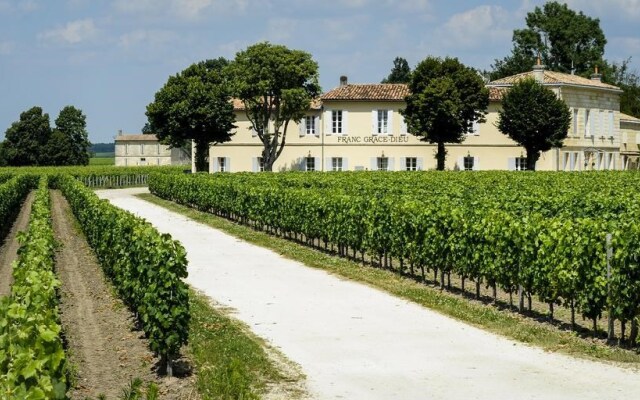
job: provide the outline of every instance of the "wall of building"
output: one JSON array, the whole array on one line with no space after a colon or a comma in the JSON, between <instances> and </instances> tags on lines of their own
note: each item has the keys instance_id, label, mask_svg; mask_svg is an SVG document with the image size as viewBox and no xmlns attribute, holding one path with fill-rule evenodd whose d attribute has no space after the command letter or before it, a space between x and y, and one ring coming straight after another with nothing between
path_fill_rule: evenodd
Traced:
<instances>
[{"instance_id":1,"label":"wall of building","mask_svg":"<svg viewBox=\"0 0 640 400\"><path fill-rule=\"evenodd\" d=\"M115 166L152 166L157 165L161 166L174 165L179 163L188 165L190 161L188 158L176 153L175 150L169 149L168 146L160 144L156 141L139 141L117 140L115 144Z\"/></svg>"}]
</instances>

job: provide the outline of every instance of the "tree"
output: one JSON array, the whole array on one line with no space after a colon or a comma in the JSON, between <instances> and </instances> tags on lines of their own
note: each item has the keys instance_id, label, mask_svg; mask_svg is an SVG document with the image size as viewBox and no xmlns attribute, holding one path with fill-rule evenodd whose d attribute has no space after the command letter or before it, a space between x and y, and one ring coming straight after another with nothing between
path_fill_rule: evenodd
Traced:
<instances>
[{"instance_id":1,"label":"tree","mask_svg":"<svg viewBox=\"0 0 640 400\"><path fill-rule=\"evenodd\" d=\"M148 105L146 114L148 118L149 130L155 134L161 142L173 148L184 147L187 140L194 140L196 151L195 159L196 171L207 171L209 149L212 144L223 143L231 140L232 132L235 127L235 116L231 99L229 83L223 72L229 61L223 58L213 59L194 64L175 76L171 76L166 83L155 95L154 102Z\"/></svg>"},{"instance_id":2,"label":"tree","mask_svg":"<svg viewBox=\"0 0 640 400\"><path fill-rule=\"evenodd\" d=\"M640 77L637 71L629 71L629 65L631 60L630 58L619 63L606 64L603 68L604 77L604 81L622 88L623 92L620 97L620 112L636 117L640 118Z\"/></svg>"},{"instance_id":3,"label":"tree","mask_svg":"<svg viewBox=\"0 0 640 400\"><path fill-rule=\"evenodd\" d=\"M409 83L411 76L411 70L407 61L407 60L401 57L396 57L394 60L394 66L391 71L388 77L382 80L382 83Z\"/></svg>"},{"instance_id":4,"label":"tree","mask_svg":"<svg viewBox=\"0 0 640 400\"><path fill-rule=\"evenodd\" d=\"M55 121L56 126L53 131L47 146L47 152L48 164L53 165L88 165L89 161L89 152L91 144L88 139L88 134L86 128L86 117L81 110L71 106L66 106L60 111L59 115Z\"/></svg>"},{"instance_id":5,"label":"tree","mask_svg":"<svg viewBox=\"0 0 640 400\"><path fill-rule=\"evenodd\" d=\"M569 73L574 70L577 75L588 76L592 73L596 65L603 66L604 49L607 42L604 33L600 27L599 19L587 16L581 12L575 12L566 5L553 1L545 4L542 8L536 7L533 12L527 13L526 20L527 28L514 31L512 54L501 60L495 60L492 76L493 80L523 72L530 71L539 53L544 64L551 70L560 72Z\"/></svg>"},{"instance_id":6,"label":"tree","mask_svg":"<svg viewBox=\"0 0 640 400\"><path fill-rule=\"evenodd\" d=\"M45 147L51 136L51 131L49 115L43 112L42 108L36 106L20 114L20 119L12 124L6 131L3 149L7 165L16 166L42 165L46 164L46 156Z\"/></svg>"},{"instance_id":7,"label":"tree","mask_svg":"<svg viewBox=\"0 0 640 400\"><path fill-rule=\"evenodd\" d=\"M228 69L233 82L234 95L243 102L246 115L263 145L262 157L265 171L272 171L274 163L281 154L285 146L288 127L291 121L299 123L309 109L312 100L320 94L320 88L318 82L318 65L307 52L289 49L284 46L263 42L251 46L237 54L235 60L230 64Z\"/></svg>"},{"instance_id":8,"label":"tree","mask_svg":"<svg viewBox=\"0 0 640 400\"><path fill-rule=\"evenodd\" d=\"M531 78L522 80L514 84L504 96L502 102L502 108L499 112L498 127L500 131L525 148L527 155L527 168L533 171L542 151L547 151L554 147L562 147L563 141L566 137L571 123L571 117L569 109L563 100L559 99L553 92Z\"/></svg>"},{"instance_id":9,"label":"tree","mask_svg":"<svg viewBox=\"0 0 640 400\"><path fill-rule=\"evenodd\" d=\"M0 167L4 167L8 165L6 159L5 151L4 142L0 142Z\"/></svg>"},{"instance_id":10,"label":"tree","mask_svg":"<svg viewBox=\"0 0 640 400\"><path fill-rule=\"evenodd\" d=\"M430 143L436 143L438 147L436 157L438 170L444 170L446 156L445 143L461 143L465 138L465 134L472 131L474 122L484 122L489 102L489 90L485 87L482 77L473 69L462 64L455 58L441 58L428 57L419 64L414 71L409 84L410 94L406 99L406 108L400 111L405 118L409 132Z\"/></svg>"}]
</instances>

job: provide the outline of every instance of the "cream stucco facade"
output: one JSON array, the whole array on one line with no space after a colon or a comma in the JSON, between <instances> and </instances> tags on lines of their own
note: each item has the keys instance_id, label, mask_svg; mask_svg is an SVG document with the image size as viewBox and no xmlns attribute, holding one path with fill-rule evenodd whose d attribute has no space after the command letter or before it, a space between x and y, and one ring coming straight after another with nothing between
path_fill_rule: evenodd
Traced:
<instances>
[{"instance_id":1,"label":"cream stucco facade","mask_svg":"<svg viewBox=\"0 0 640 400\"><path fill-rule=\"evenodd\" d=\"M171 149L166 145L160 144L155 135L123 135L121 134L115 137L115 166L148 166L185 165L189 165L191 161L188 154L179 149Z\"/></svg>"},{"instance_id":2,"label":"cream stucco facade","mask_svg":"<svg viewBox=\"0 0 640 400\"><path fill-rule=\"evenodd\" d=\"M370 85L350 85L342 82L340 86L324 95L299 124L291 123L287 132L285 149L274 165L273 171L294 170L332 171L337 170L384 170L395 171L436 169L436 146L422 142L416 137L407 133L407 129L399 110L405 107L404 98L409 92L405 85L378 84ZM543 153L536 166L538 170L573 171L599 169L623 169L635 166L638 160L629 151L637 150L636 140L640 140L634 129L640 128L640 121L627 121L622 123L619 108L620 89L600 82L598 78L591 80L574 76L543 71L537 78L565 101L571 111L572 123L563 147ZM477 124L462 144L447 144L446 168L452 170L526 170L525 150L496 128L501 97L519 76L489 83L491 101L485 123ZM237 129L231 142L210 147L209 172L261 171L262 145L241 107L236 107Z\"/></svg>"}]
</instances>

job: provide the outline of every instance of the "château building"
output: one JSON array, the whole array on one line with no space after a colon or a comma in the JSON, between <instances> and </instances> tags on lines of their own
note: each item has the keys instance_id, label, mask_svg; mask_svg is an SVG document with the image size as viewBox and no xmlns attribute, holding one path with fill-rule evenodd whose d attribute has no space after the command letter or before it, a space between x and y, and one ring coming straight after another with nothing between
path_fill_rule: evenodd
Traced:
<instances>
[{"instance_id":1,"label":"ch\u00e2teau building","mask_svg":"<svg viewBox=\"0 0 640 400\"><path fill-rule=\"evenodd\" d=\"M525 150L496 128L502 98L513 84L525 78L533 78L554 92L570 108L572 123L563 147L553 149L542 154L536 166L538 170L561 171L637 169L640 143L640 120L620 113L619 106L621 89L603 82L596 72L590 79L546 70L539 64L532 71L489 82L490 100L486 122L475 125L462 144L447 144L446 168L452 170L527 170ZM291 123L288 129L285 148L274 165L274 170L333 171L376 170L396 171L436 169L436 146L423 142L407 132L407 127L399 111L405 107L404 99L410 92L405 84L349 84L346 77L342 77L339 86L323 95L311 104L306 116L297 124ZM263 146L245 115L242 102L235 100L234 105L238 127L231 141L210 147L210 172L261 171L263 167L261 155Z\"/></svg>"}]
</instances>

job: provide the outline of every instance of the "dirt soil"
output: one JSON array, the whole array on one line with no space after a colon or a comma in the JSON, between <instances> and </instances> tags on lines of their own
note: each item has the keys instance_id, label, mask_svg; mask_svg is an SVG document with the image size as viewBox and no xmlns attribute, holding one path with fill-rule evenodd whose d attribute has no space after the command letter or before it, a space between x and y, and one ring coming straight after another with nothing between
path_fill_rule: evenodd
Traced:
<instances>
[{"instance_id":1,"label":"dirt soil","mask_svg":"<svg viewBox=\"0 0 640 400\"><path fill-rule=\"evenodd\" d=\"M159 385L161 399L198 399L194 376L187 371L177 371L184 376L171 378L157 374L158 359L149 350L143 333L135 329L132 315L115 295L114 289L106 280L94 254L76 223L68 204L59 191L52 191L52 215L55 234L61 246L56 255L56 268L62 282L61 295L61 318L68 345L68 357L77 372L75 386L68 392L71 399L95 398L102 393L109 399L117 399L132 379L139 378L145 382L154 382ZM184 364L178 363L175 369Z\"/></svg>"},{"instance_id":2,"label":"dirt soil","mask_svg":"<svg viewBox=\"0 0 640 400\"><path fill-rule=\"evenodd\" d=\"M17 258L17 252L20 245L17 239L17 233L21 231L26 231L28 224L32 205L34 198L34 194L32 191L27 197L11 229L7 235L4 242L0 248L0 296L6 296L10 295L12 279L12 264Z\"/></svg>"}]
</instances>

